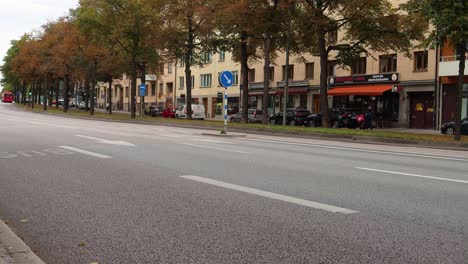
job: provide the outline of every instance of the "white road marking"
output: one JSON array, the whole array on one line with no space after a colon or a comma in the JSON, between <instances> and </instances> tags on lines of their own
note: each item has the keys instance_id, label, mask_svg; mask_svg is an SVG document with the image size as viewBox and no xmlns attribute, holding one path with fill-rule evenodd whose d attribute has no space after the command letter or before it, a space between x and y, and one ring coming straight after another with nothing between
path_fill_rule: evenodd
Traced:
<instances>
[{"instance_id":1,"label":"white road marking","mask_svg":"<svg viewBox=\"0 0 468 264\"><path fill-rule=\"evenodd\" d=\"M84 138L88 139L95 140L99 143L114 145L128 146L135 147L135 145L131 143L123 141L114 141L97 138L88 136L78 135L74 135L77 137Z\"/></svg>"},{"instance_id":2,"label":"white road marking","mask_svg":"<svg viewBox=\"0 0 468 264\"><path fill-rule=\"evenodd\" d=\"M58 146L61 148L65 149L79 153L95 157L103 159L108 159L112 158L112 157L97 153L84 150L68 146Z\"/></svg>"},{"instance_id":3,"label":"white road marking","mask_svg":"<svg viewBox=\"0 0 468 264\"><path fill-rule=\"evenodd\" d=\"M243 139L250 141L263 142L279 144L291 145L298 146L304 146L311 147L328 149L345 150L360 152L374 153L391 155L404 156L418 157L427 158L447 160L460 161L468 161L468 158L457 156L442 156L425 153L400 152L372 150L368 149L351 148L345 147L331 146L314 144L298 143L291 142L275 141L268 140L252 139Z\"/></svg>"},{"instance_id":4,"label":"white road marking","mask_svg":"<svg viewBox=\"0 0 468 264\"><path fill-rule=\"evenodd\" d=\"M468 181L446 178L437 177L429 176L414 174L399 172L389 171L376 169L366 168L356 167L356 169L368 171L378 172L392 174L401 175L406 176L423 178L439 180L444 181L455 182L468 184Z\"/></svg>"},{"instance_id":5,"label":"white road marking","mask_svg":"<svg viewBox=\"0 0 468 264\"><path fill-rule=\"evenodd\" d=\"M308 207L322 210L335 213L339 213L348 214L357 213L358 211L348 209L325 204L302 199L284 195L279 194L242 186L229 183L201 177L189 175L179 177L190 180L213 185L224 188L238 191L256 195L264 197L291 203Z\"/></svg>"},{"instance_id":6,"label":"white road marking","mask_svg":"<svg viewBox=\"0 0 468 264\"><path fill-rule=\"evenodd\" d=\"M218 150L223 151L239 153L247 154L249 152L235 150L220 148L206 146L193 144L187 143L182 143L180 144L196 147L210 149Z\"/></svg>"}]
</instances>

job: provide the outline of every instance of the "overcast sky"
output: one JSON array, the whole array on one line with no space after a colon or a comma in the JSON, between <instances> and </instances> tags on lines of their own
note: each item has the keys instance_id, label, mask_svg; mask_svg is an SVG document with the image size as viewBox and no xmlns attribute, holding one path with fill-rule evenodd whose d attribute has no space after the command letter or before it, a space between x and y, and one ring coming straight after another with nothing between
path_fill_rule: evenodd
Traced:
<instances>
[{"instance_id":1,"label":"overcast sky","mask_svg":"<svg viewBox=\"0 0 468 264\"><path fill-rule=\"evenodd\" d=\"M38 29L44 24L67 14L69 9L77 6L79 0L0 0L0 64L3 64L3 59L10 46L10 40L17 39L25 33L29 33L35 29Z\"/></svg>"}]
</instances>

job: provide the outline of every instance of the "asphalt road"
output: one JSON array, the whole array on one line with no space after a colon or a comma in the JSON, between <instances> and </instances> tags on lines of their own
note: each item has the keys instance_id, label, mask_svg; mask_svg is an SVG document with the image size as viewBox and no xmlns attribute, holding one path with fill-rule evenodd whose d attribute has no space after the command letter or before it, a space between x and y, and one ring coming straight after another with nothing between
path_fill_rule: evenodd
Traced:
<instances>
[{"instance_id":1,"label":"asphalt road","mask_svg":"<svg viewBox=\"0 0 468 264\"><path fill-rule=\"evenodd\" d=\"M242 138L220 138L202 135L202 130L83 120L36 114L16 110L13 105L0 104L0 218L8 220L13 228L39 256L47 263L201 263L468 263L468 152L360 144L252 135Z\"/></svg>"}]
</instances>

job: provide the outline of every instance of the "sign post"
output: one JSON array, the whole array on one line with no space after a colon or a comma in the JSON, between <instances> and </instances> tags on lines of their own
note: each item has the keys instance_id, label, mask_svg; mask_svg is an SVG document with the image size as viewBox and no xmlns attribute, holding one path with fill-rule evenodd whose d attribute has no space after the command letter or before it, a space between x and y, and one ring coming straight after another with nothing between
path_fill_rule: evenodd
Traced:
<instances>
[{"instance_id":1,"label":"sign post","mask_svg":"<svg viewBox=\"0 0 468 264\"><path fill-rule=\"evenodd\" d=\"M143 118L143 106L142 101L143 103L143 97L145 96L146 92L146 84L142 84L144 83L140 84L139 89L140 87L140 117Z\"/></svg>"},{"instance_id":2,"label":"sign post","mask_svg":"<svg viewBox=\"0 0 468 264\"><path fill-rule=\"evenodd\" d=\"M224 71L219 74L219 82L221 86L225 88L223 99L224 119L224 127L222 131L220 132L223 134L227 134L227 130L228 112L228 88L232 86L233 85L234 77L231 71Z\"/></svg>"}]
</instances>

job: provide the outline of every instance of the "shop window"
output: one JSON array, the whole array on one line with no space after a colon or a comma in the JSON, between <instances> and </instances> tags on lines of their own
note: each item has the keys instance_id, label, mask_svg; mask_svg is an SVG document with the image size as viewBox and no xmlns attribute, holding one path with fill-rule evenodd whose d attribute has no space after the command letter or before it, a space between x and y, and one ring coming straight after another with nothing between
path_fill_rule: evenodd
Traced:
<instances>
[{"instance_id":1,"label":"shop window","mask_svg":"<svg viewBox=\"0 0 468 264\"><path fill-rule=\"evenodd\" d=\"M428 52L426 51L420 51L418 52L414 52L414 71L427 71L428 67Z\"/></svg>"},{"instance_id":2,"label":"shop window","mask_svg":"<svg viewBox=\"0 0 468 264\"><path fill-rule=\"evenodd\" d=\"M275 77L275 71L274 73L275 68L274 67L270 67L269 70L269 79L270 81L274 81Z\"/></svg>"},{"instance_id":3,"label":"shop window","mask_svg":"<svg viewBox=\"0 0 468 264\"><path fill-rule=\"evenodd\" d=\"M179 90L183 90L184 88L184 77L179 77Z\"/></svg>"},{"instance_id":4,"label":"shop window","mask_svg":"<svg viewBox=\"0 0 468 264\"><path fill-rule=\"evenodd\" d=\"M397 72L397 56L396 54L393 54L389 55L383 55L379 57L380 61L380 73Z\"/></svg>"},{"instance_id":5,"label":"shop window","mask_svg":"<svg viewBox=\"0 0 468 264\"><path fill-rule=\"evenodd\" d=\"M155 82L151 82L151 95L154 96L156 95L156 83Z\"/></svg>"},{"instance_id":6,"label":"shop window","mask_svg":"<svg viewBox=\"0 0 468 264\"><path fill-rule=\"evenodd\" d=\"M207 88L211 87L212 83L212 74L201 74L200 77L200 88Z\"/></svg>"},{"instance_id":7,"label":"shop window","mask_svg":"<svg viewBox=\"0 0 468 264\"><path fill-rule=\"evenodd\" d=\"M249 82L255 82L255 69L249 69L248 76Z\"/></svg>"},{"instance_id":8,"label":"shop window","mask_svg":"<svg viewBox=\"0 0 468 264\"><path fill-rule=\"evenodd\" d=\"M294 65L289 65L288 70L288 78L289 80L293 80L294 78ZM286 74L285 76L286 72L286 65L283 65L282 68L282 80L285 80Z\"/></svg>"},{"instance_id":9,"label":"shop window","mask_svg":"<svg viewBox=\"0 0 468 264\"><path fill-rule=\"evenodd\" d=\"M305 63L305 79L308 80L313 80L314 78L314 63Z\"/></svg>"},{"instance_id":10,"label":"shop window","mask_svg":"<svg viewBox=\"0 0 468 264\"><path fill-rule=\"evenodd\" d=\"M363 58L360 58L353 61L350 66L351 66L351 71L352 75L366 74L367 60L364 56Z\"/></svg>"}]
</instances>

